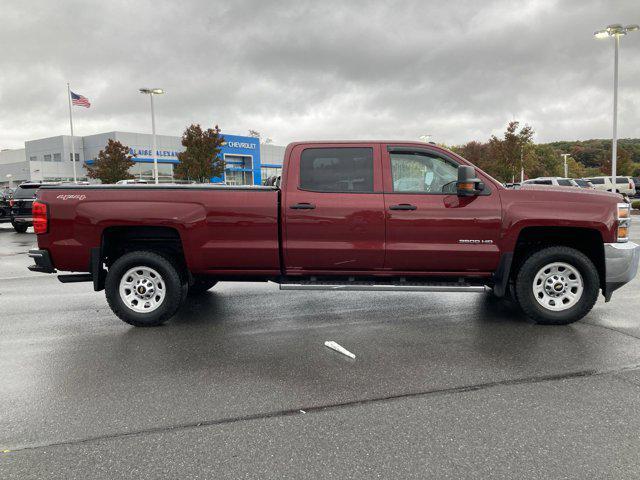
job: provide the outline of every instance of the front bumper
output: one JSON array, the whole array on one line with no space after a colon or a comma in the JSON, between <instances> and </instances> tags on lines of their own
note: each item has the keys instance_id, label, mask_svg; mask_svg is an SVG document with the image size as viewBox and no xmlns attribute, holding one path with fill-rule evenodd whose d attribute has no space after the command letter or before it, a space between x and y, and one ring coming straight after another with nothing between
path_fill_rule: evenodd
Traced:
<instances>
[{"instance_id":1,"label":"front bumper","mask_svg":"<svg viewBox=\"0 0 640 480\"><path fill-rule=\"evenodd\" d=\"M606 301L609 301L613 292L622 286L635 278L637 272L640 259L640 246L632 242L624 243L604 243L605 263L605 287L603 292Z\"/></svg>"},{"instance_id":2,"label":"front bumper","mask_svg":"<svg viewBox=\"0 0 640 480\"><path fill-rule=\"evenodd\" d=\"M56 269L54 267L49 254L48 250L29 250L28 256L34 259L35 265L28 266L28 269L31 271L43 273L56 273Z\"/></svg>"}]
</instances>

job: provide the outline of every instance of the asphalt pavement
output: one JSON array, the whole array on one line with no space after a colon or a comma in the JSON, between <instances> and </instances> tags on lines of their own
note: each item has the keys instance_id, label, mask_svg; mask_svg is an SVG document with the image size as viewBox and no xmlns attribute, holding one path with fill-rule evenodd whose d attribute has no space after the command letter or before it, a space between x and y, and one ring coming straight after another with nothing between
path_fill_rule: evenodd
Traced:
<instances>
[{"instance_id":1,"label":"asphalt pavement","mask_svg":"<svg viewBox=\"0 0 640 480\"><path fill-rule=\"evenodd\" d=\"M565 327L533 325L511 304L480 294L280 292L275 285L221 283L205 295L192 298L174 320L157 329L136 329L120 321L110 312L102 292L93 292L90 284L60 284L54 276L28 272L27 250L36 243L33 233L15 234L9 225L0 225L0 479L231 478L629 478L640 478L640 283L638 279L617 292L609 304L601 299L585 320ZM357 355L354 361L323 346L325 340L334 340ZM631 236L640 241L640 226Z\"/></svg>"}]
</instances>

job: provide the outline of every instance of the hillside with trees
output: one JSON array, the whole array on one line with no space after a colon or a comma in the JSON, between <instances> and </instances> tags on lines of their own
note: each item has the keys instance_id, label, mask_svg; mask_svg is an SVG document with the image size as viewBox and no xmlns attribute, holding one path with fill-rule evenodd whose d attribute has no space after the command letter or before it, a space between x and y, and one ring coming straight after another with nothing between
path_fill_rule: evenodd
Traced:
<instances>
[{"instance_id":1,"label":"hillside with trees","mask_svg":"<svg viewBox=\"0 0 640 480\"><path fill-rule=\"evenodd\" d=\"M449 147L454 151L470 161L494 177L504 182L519 181L521 167L524 166L525 178L532 178L540 176L564 176L562 153L569 153L568 164L569 176L575 178L611 174L611 140L601 139L578 141L562 141L540 144L533 143L534 130L529 125L521 126L516 120L508 124L505 133L500 137L493 136L486 142L472 141L462 145ZM619 139L618 143L617 156L617 171L619 175L640 176L640 139Z\"/></svg>"}]
</instances>

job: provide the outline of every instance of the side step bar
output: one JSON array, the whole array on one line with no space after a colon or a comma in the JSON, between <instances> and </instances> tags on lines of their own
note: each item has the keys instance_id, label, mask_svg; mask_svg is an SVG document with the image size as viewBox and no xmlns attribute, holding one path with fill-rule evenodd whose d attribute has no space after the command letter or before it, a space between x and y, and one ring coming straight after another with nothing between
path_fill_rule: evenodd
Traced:
<instances>
[{"instance_id":1,"label":"side step bar","mask_svg":"<svg viewBox=\"0 0 640 480\"><path fill-rule=\"evenodd\" d=\"M316 284L311 283L295 284L286 283L278 285L280 290L313 290L336 291L368 291L375 292L380 291L403 292L471 292L482 293L489 292L493 289L487 286L469 285L449 285L445 284L441 285L435 284L431 285L427 284L423 285L402 285L380 284L324 284L320 283Z\"/></svg>"},{"instance_id":2,"label":"side step bar","mask_svg":"<svg viewBox=\"0 0 640 480\"><path fill-rule=\"evenodd\" d=\"M58 280L62 283L72 283L85 282L89 282L93 279L91 274L61 274L57 276Z\"/></svg>"}]
</instances>

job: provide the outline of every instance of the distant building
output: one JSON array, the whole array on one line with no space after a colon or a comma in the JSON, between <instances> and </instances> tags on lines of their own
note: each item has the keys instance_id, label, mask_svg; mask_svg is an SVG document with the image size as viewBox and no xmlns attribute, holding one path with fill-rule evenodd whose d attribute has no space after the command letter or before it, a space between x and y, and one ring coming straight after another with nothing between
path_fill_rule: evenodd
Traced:
<instances>
[{"instance_id":1,"label":"distant building","mask_svg":"<svg viewBox=\"0 0 640 480\"><path fill-rule=\"evenodd\" d=\"M26 141L24 149L6 150L0 151L0 186L10 183L18 184L25 181L73 181L73 165L71 155L71 137L67 135ZM223 178L211 178L212 182L225 182L232 185L259 185L268 177L281 174L285 147L260 143L258 138L238 135L223 134L226 141L220 152L227 164ZM75 160L78 180L87 180L85 163L91 165L110 138L116 140L129 147L135 164L130 171L135 177L149 180L153 179L152 134L115 131L81 137L74 137ZM177 154L183 150L180 136L156 135L156 141L159 177L160 182L170 182L174 180L173 169L179 162Z\"/></svg>"}]
</instances>

